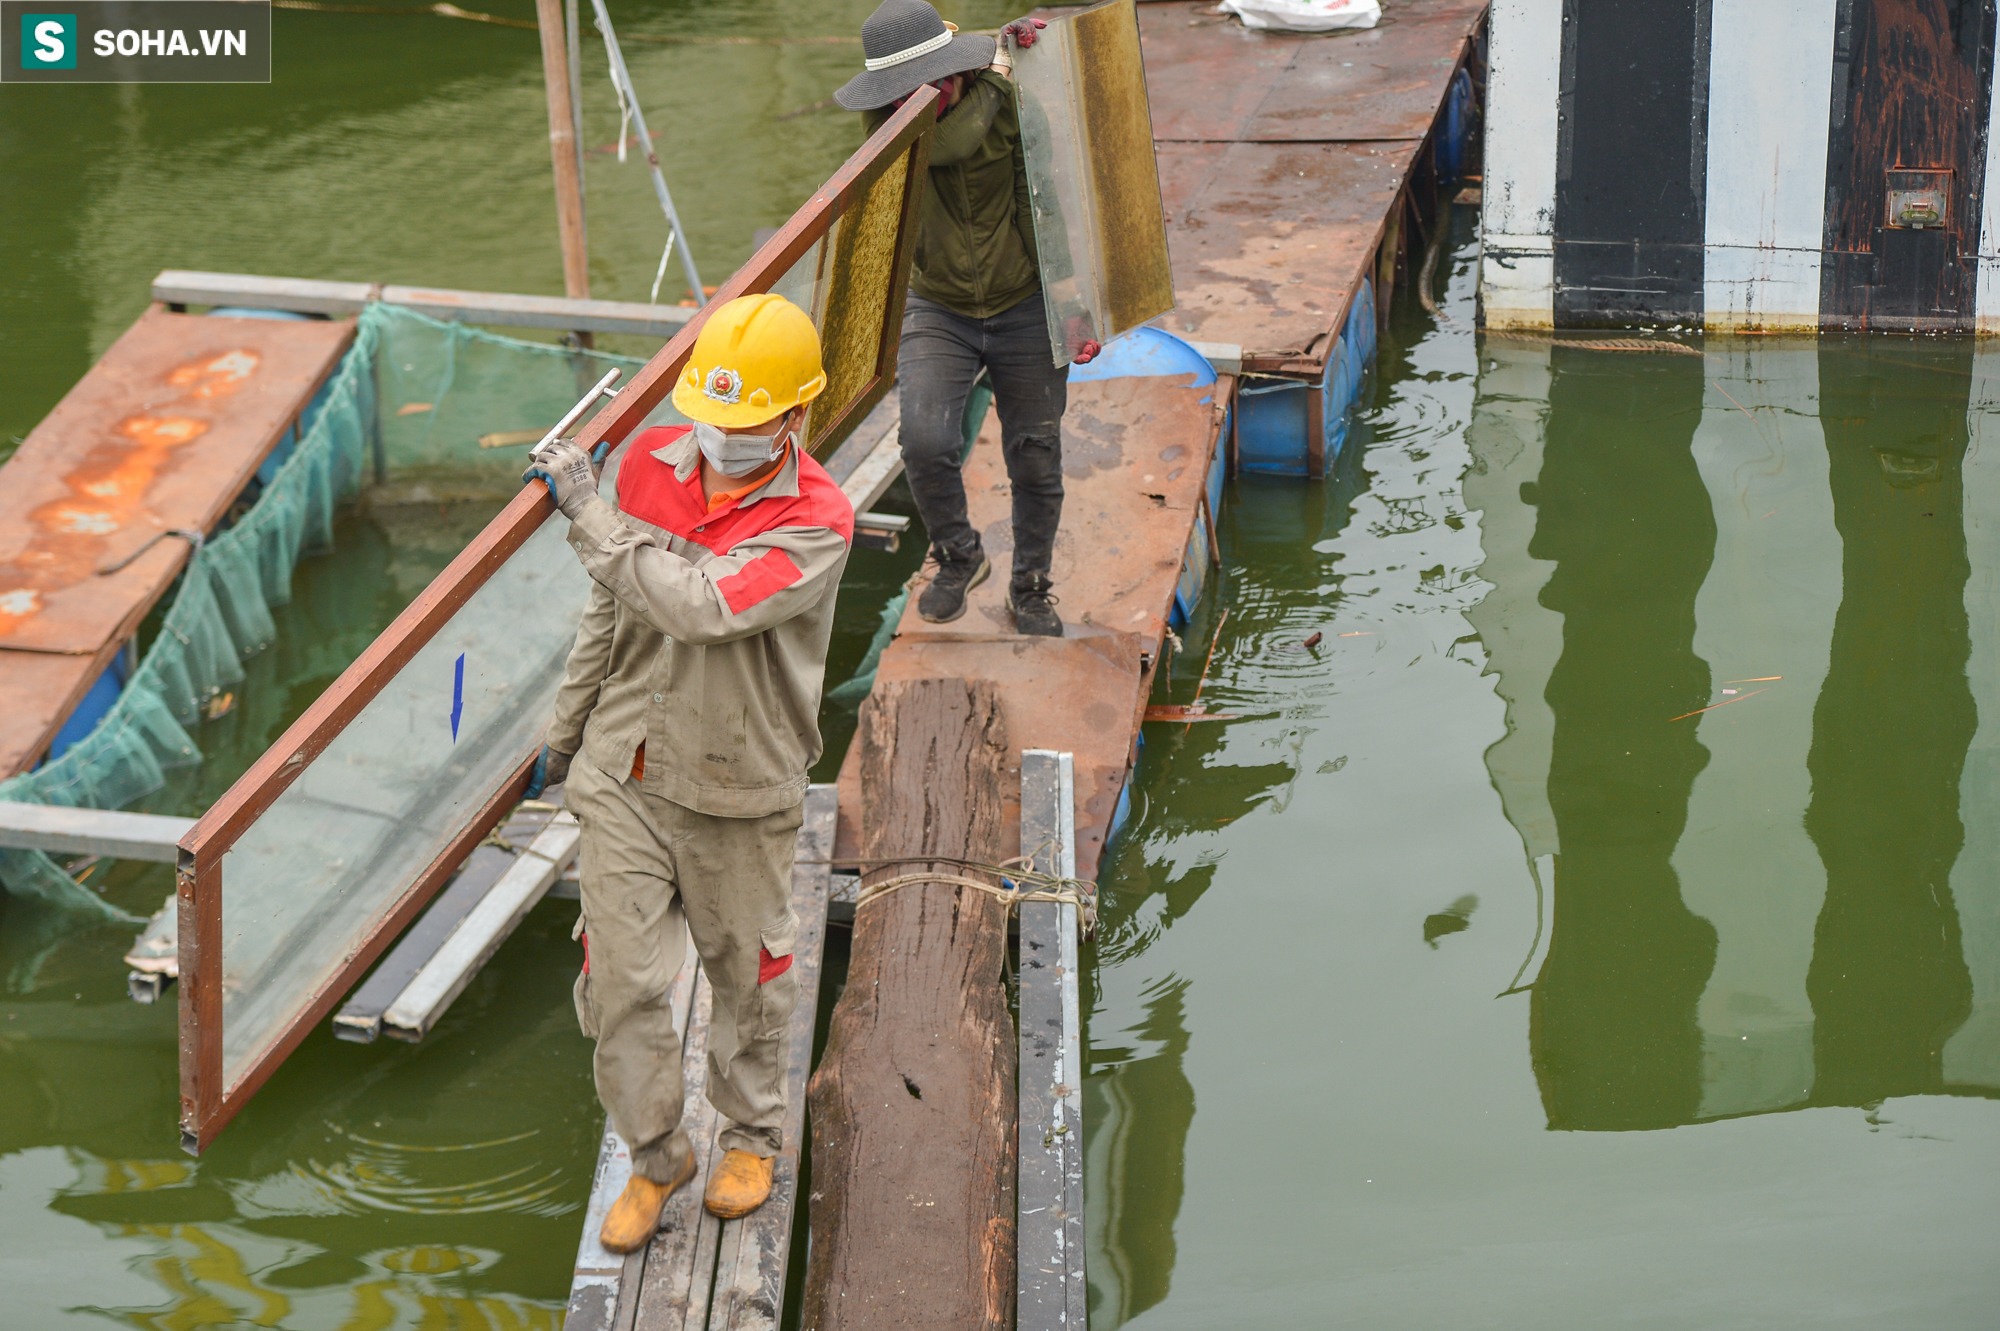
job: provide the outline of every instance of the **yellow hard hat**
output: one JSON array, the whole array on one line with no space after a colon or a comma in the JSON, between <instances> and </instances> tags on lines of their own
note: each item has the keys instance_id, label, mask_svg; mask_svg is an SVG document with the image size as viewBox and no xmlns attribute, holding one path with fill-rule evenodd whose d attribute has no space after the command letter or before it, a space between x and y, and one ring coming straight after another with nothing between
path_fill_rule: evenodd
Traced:
<instances>
[{"instance_id":1,"label":"yellow hard hat","mask_svg":"<svg viewBox=\"0 0 2000 1331\"><path fill-rule=\"evenodd\" d=\"M689 419L727 428L758 425L816 397L826 386L819 336L809 316L783 296L766 293L736 298L719 307L704 325L672 396L675 407Z\"/></svg>"}]
</instances>

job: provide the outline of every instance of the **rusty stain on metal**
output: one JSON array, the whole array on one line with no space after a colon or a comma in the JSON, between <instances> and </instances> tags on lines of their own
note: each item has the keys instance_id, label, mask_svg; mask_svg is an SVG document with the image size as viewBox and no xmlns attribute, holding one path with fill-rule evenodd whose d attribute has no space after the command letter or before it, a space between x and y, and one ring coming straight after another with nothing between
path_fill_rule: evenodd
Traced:
<instances>
[{"instance_id":1,"label":"rusty stain on metal","mask_svg":"<svg viewBox=\"0 0 2000 1331\"><path fill-rule=\"evenodd\" d=\"M179 315L155 307L140 318L28 437L0 472L0 758L0 778L34 761L81 695L173 579L187 556L189 543L164 540L106 576L97 575L170 529L206 531L214 526L332 368L353 336L352 323L259 321Z\"/></svg>"},{"instance_id":2,"label":"rusty stain on metal","mask_svg":"<svg viewBox=\"0 0 2000 1331\"><path fill-rule=\"evenodd\" d=\"M1973 258L1979 242L1993 49L1992 4L1940 4L1930 0L1866 0L1843 7L1834 50L1836 113L1829 142L1827 169L1826 254L1821 277L1822 322L1835 327L1934 330L1970 328L1974 310Z\"/></svg>"},{"instance_id":3,"label":"rusty stain on metal","mask_svg":"<svg viewBox=\"0 0 2000 1331\"><path fill-rule=\"evenodd\" d=\"M1352 294L1369 271L1386 221L1409 177L1453 76L1485 14L1484 0L1408 0L1379 28L1329 37L1253 31L1216 19L1206 3L1153 3L1140 6L1141 32L1178 305L1163 322L1177 335L1243 346L1246 370L1314 376L1322 371Z\"/></svg>"}]
</instances>

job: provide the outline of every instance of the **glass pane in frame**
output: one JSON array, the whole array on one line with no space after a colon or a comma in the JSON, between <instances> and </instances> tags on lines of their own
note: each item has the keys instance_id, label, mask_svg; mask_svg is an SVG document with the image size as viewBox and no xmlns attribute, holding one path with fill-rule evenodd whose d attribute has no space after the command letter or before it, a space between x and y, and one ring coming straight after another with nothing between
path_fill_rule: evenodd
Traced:
<instances>
[{"instance_id":1,"label":"glass pane in frame","mask_svg":"<svg viewBox=\"0 0 2000 1331\"><path fill-rule=\"evenodd\" d=\"M489 799L501 774L514 772L540 741L589 591L589 578L566 543L567 520L552 514L244 832L222 858L223 1086L233 1089L379 925L383 918ZM535 615L520 613L524 604L544 608Z\"/></svg>"},{"instance_id":2,"label":"glass pane in frame","mask_svg":"<svg viewBox=\"0 0 2000 1331\"><path fill-rule=\"evenodd\" d=\"M908 149L877 175L837 222L829 238L832 261L821 285L821 302L814 312L821 333L823 362L829 383L810 413L807 432L808 451L819 455L828 433L854 403L874 385L880 371L888 310L891 304L909 171Z\"/></svg>"},{"instance_id":3,"label":"glass pane in frame","mask_svg":"<svg viewBox=\"0 0 2000 1331\"><path fill-rule=\"evenodd\" d=\"M1023 145L1054 363L1068 364L1085 340L1105 341L1173 308L1174 295L1133 0L1112 0L1095 8L1052 19L1033 47L1017 52L1015 68Z\"/></svg>"}]
</instances>

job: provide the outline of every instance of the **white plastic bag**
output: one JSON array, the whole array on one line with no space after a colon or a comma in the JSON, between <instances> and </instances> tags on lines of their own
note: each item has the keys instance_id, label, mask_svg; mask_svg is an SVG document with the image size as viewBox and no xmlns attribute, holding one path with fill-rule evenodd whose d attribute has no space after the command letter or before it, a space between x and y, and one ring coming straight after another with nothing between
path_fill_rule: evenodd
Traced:
<instances>
[{"instance_id":1,"label":"white plastic bag","mask_svg":"<svg viewBox=\"0 0 2000 1331\"><path fill-rule=\"evenodd\" d=\"M1381 15L1379 0L1222 0L1219 9L1238 15L1246 27L1287 31L1314 32L1348 28L1373 28Z\"/></svg>"}]
</instances>

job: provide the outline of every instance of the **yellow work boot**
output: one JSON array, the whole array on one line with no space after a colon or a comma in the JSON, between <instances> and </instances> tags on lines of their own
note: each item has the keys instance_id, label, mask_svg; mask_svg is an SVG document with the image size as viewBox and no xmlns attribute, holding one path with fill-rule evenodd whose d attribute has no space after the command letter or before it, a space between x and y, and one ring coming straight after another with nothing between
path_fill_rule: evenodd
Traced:
<instances>
[{"instance_id":1,"label":"yellow work boot","mask_svg":"<svg viewBox=\"0 0 2000 1331\"><path fill-rule=\"evenodd\" d=\"M658 1228L663 1205L673 1192L688 1182L695 1172L695 1161L691 1152L679 1177L669 1184L661 1184L634 1174L607 1214L600 1230L600 1245L609 1252L624 1254L644 1248Z\"/></svg>"},{"instance_id":2,"label":"yellow work boot","mask_svg":"<svg viewBox=\"0 0 2000 1331\"><path fill-rule=\"evenodd\" d=\"M760 1157L739 1149L729 1149L707 1184L704 1205L710 1213L725 1220L740 1218L759 1208L768 1197L772 1187L773 1159Z\"/></svg>"}]
</instances>

